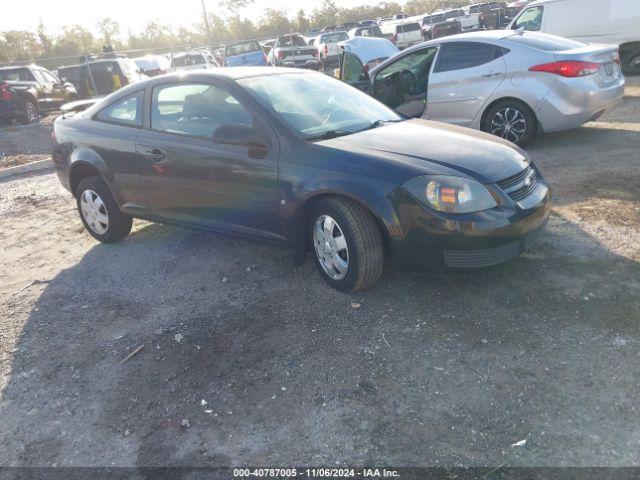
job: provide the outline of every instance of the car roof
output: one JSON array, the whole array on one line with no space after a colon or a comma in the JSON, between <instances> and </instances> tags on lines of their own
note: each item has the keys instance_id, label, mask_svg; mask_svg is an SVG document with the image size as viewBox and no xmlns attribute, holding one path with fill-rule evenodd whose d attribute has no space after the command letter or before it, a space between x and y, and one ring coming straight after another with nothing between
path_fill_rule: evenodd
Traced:
<instances>
[{"instance_id":1,"label":"car roof","mask_svg":"<svg viewBox=\"0 0 640 480\"><path fill-rule=\"evenodd\" d=\"M39 68L43 69L45 68L35 64L30 64L28 65L22 65L6 66L0 67L0 70L5 70L21 68Z\"/></svg>"}]
</instances>

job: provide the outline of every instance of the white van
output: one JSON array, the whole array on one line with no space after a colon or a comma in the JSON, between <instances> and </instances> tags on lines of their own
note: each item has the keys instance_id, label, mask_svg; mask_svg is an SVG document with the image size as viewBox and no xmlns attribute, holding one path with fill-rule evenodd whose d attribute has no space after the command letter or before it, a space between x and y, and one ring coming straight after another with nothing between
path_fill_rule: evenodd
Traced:
<instances>
[{"instance_id":1,"label":"white van","mask_svg":"<svg viewBox=\"0 0 640 480\"><path fill-rule=\"evenodd\" d=\"M539 0L527 5L514 19L508 27L512 29L524 28L525 30L538 31L566 37L586 43L595 43L614 44L619 45L623 71L627 74L640 74L640 0Z\"/></svg>"}]
</instances>

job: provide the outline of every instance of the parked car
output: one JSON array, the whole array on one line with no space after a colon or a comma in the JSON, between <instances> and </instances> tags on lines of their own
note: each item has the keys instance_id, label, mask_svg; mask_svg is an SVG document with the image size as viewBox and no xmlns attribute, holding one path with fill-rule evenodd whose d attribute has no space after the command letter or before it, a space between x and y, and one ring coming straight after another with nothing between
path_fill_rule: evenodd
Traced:
<instances>
[{"instance_id":1,"label":"parked car","mask_svg":"<svg viewBox=\"0 0 640 480\"><path fill-rule=\"evenodd\" d=\"M345 23L338 25L337 30L347 31L358 27L362 25L358 22L345 22Z\"/></svg>"},{"instance_id":2,"label":"parked car","mask_svg":"<svg viewBox=\"0 0 640 480\"><path fill-rule=\"evenodd\" d=\"M377 21L373 20L365 20L360 22L360 25L364 27L376 26L378 25Z\"/></svg>"},{"instance_id":3,"label":"parked car","mask_svg":"<svg viewBox=\"0 0 640 480\"><path fill-rule=\"evenodd\" d=\"M587 43L611 43L619 46L623 72L635 75L640 74L640 0L600 0L596 1L574 0L541 0L529 4L512 22L508 28L543 32L558 35Z\"/></svg>"},{"instance_id":4,"label":"parked car","mask_svg":"<svg viewBox=\"0 0 640 480\"><path fill-rule=\"evenodd\" d=\"M300 259L310 249L323 279L338 290L355 291L373 286L381 275L386 255L400 268L481 267L510 260L526 249L543 229L550 210L550 191L539 170L521 150L500 139L467 129L416 119L406 121L373 98L329 76L299 69L238 68L202 71L158 77L127 87L78 114L58 118L54 124L53 162L60 181L75 196L81 220L92 237L109 244L127 236L134 217L259 238L292 246Z\"/></svg>"},{"instance_id":5,"label":"parked car","mask_svg":"<svg viewBox=\"0 0 640 480\"><path fill-rule=\"evenodd\" d=\"M512 21L506 17L507 7L506 2L500 1L498 2L490 2L487 7L487 8L480 16L480 20L481 28L488 29L503 29Z\"/></svg>"},{"instance_id":6,"label":"parked car","mask_svg":"<svg viewBox=\"0 0 640 480\"><path fill-rule=\"evenodd\" d=\"M489 10L489 2L483 2L469 5L463 8L464 13L467 20L467 24L473 28L467 28L470 30L484 29L484 18L483 14Z\"/></svg>"},{"instance_id":7,"label":"parked car","mask_svg":"<svg viewBox=\"0 0 640 480\"><path fill-rule=\"evenodd\" d=\"M347 33L349 38L362 37L390 38L392 35L385 35L382 31L379 26L375 25L373 26L362 26L351 30Z\"/></svg>"},{"instance_id":8,"label":"parked car","mask_svg":"<svg viewBox=\"0 0 640 480\"><path fill-rule=\"evenodd\" d=\"M111 56L107 57L81 57L81 64L57 68L59 77L63 82L70 82L75 86L79 98L83 99L103 96L113 92L124 86L147 78L132 60L119 56Z\"/></svg>"},{"instance_id":9,"label":"parked car","mask_svg":"<svg viewBox=\"0 0 640 480\"><path fill-rule=\"evenodd\" d=\"M430 41L396 54L366 74L366 81L354 84L404 115L441 121L483 130L523 146L537 133L558 131L577 127L597 118L622 101L625 82L620 70L617 47L609 45L588 45L561 37L531 32L501 30L467 33Z\"/></svg>"},{"instance_id":10,"label":"parked car","mask_svg":"<svg viewBox=\"0 0 640 480\"><path fill-rule=\"evenodd\" d=\"M267 58L259 43L255 40L249 40L240 42L230 43L226 45L224 55L223 66L263 66L268 65Z\"/></svg>"},{"instance_id":11,"label":"parked car","mask_svg":"<svg viewBox=\"0 0 640 480\"><path fill-rule=\"evenodd\" d=\"M162 55L146 55L146 56L133 59L140 72L149 77L161 75L167 73L171 67L171 63L169 59Z\"/></svg>"},{"instance_id":12,"label":"parked car","mask_svg":"<svg viewBox=\"0 0 640 480\"><path fill-rule=\"evenodd\" d=\"M321 63L321 69L325 71L330 68L337 65L339 61L339 49L338 44L349 39L347 33L343 31L335 31L333 32L323 33L318 36L315 41L314 44L317 50L317 54Z\"/></svg>"},{"instance_id":13,"label":"parked car","mask_svg":"<svg viewBox=\"0 0 640 480\"><path fill-rule=\"evenodd\" d=\"M36 65L5 67L0 68L0 119L4 121L18 120L22 123L29 124L38 119L40 112L50 111L59 108L62 104L77 98L77 91L72 84L63 82L47 69Z\"/></svg>"},{"instance_id":14,"label":"parked car","mask_svg":"<svg viewBox=\"0 0 640 480\"><path fill-rule=\"evenodd\" d=\"M290 34L281 36L277 38L272 49L269 54L268 59L269 63L273 66L319 69L320 63L315 46L309 46L302 35L298 34Z\"/></svg>"},{"instance_id":15,"label":"parked car","mask_svg":"<svg viewBox=\"0 0 640 480\"><path fill-rule=\"evenodd\" d=\"M381 25L382 32L387 35L391 35L391 40L398 48L403 49L419 43L423 41L421 26L418 22L401 21L399 22L387 22Z\"/></svg>"}]
</instances>

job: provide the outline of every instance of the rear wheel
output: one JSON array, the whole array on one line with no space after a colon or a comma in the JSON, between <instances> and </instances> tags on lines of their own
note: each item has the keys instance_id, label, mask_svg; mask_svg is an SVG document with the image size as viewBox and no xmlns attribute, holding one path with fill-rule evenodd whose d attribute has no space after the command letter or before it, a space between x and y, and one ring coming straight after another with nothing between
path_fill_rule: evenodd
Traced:
<instances>
[{"instance_id":1,"label":"rear wheel","mask_svg":"<svg viewBox=\"0 0 640 480\"><path fill-rule=\"evenodd\" d=\"M35 122L38 117L38 113L37 104L33 101L30 100L26 101L23 109L23 113L21 119L21 123L26 124L30 124Z\"/></svg>"},{"instance_id":2,"label":"rear wheel","mask_svg":"<svg viewBox=\"0 0 640 480\"><path fill-rule=\"evenodd\" d=\"M377 282L381 275L384 262L383 244L380 231L372 214L362 206L349 200L338 198L328 198L320 201L313 210L311 228L312 247L315 254L315 260L320 272L327 283L340 291L352 292L369 288Z\"/></svg>"},{"instance_id":3,"label":"rear wheel","mask_svg":"<svg viewBox=\"0 0 640 480\"><path fill-rule=\"evenodd\" d=\"M121 212L103 179L100 177L94 176L83 179L79 184L76 190L77 207L84 226L93 237L104 243L113 243L121 240L128 235L132 227L132 217Z\"/></svg>"},{"instance_id":4,"label":"rear wheel","mask_svg":"<svg viewBox=\"0 0 640 480\"><path fill-rule=\"evenodd\" d=\"M496 135L512 142L520 146L526 145L532 138L536 131L536 119L534 114L528 106L521 102L514 100L505 100L497 103L485 112L481 127L483 131Z\"/></svg>"}]
</instances>

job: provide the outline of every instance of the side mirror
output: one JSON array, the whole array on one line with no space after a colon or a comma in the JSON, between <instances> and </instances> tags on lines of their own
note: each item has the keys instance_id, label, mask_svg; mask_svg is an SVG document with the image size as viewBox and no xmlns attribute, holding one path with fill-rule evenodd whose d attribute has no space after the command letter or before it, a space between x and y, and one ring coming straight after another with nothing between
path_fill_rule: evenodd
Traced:
<instances>
[{"instance_id":1,"label":"side mirror","mask_svg":"<svg viewBox=\"0 0 640 480\"><path fill-rule=\"evenodd\" d=\"M260 143L258 137L254 128L243 124L226 124L218 127L214 132L212 138L213 142L216 143L249 146L255 146Z\"/></svg>"}]
</instances>

